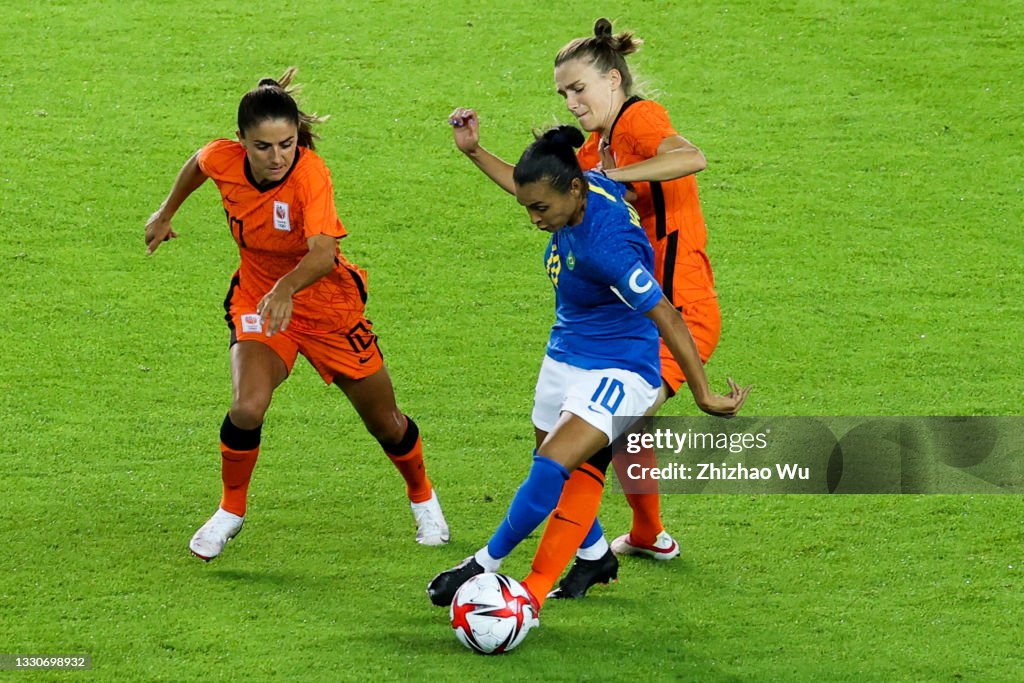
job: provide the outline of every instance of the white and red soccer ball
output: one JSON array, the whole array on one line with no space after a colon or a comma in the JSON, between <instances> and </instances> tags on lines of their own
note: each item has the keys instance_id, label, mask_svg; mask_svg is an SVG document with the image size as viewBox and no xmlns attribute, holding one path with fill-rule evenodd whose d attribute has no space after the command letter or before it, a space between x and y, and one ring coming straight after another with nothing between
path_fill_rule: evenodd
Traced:
<instances>
[{"instance_id":1,"label":"white and red soccer ball","mask_svg":"<svg viewBox=\"0 0 1024 683\"><path fill-rule=\"evenodd\" d=\"M482 654L499 654L510 651L521 643L530 629L539 623L530 595L520 583L510 577L494 573L484 573L472 577L463 584L456 593L450 607L451 626L460 642L468 648Z\"/></svg>"}]
</instances>

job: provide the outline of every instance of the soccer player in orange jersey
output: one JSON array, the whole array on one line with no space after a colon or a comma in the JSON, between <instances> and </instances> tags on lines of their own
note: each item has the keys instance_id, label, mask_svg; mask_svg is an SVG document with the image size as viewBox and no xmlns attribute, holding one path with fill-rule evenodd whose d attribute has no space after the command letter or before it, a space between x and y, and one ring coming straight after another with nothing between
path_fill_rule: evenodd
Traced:
<instances>
[{"instance_id":1,"label":"soccer player in orange jersey","mask_svg":"<svg viewBox=\"0 0 1024 683\"><path fill-rule=\"evenodd\" d=\"M630 196L655 254L655 276L671 303L679 310L696 343L702 361L706 362L719 342L721 320L711 267L706 252L707 233L699 202L695 174L705 168L707 162L699 149L678 134L661 104L633 95L633 79L624 58L637 50L642 41L626 31L613 36L611 23L602 17L595 24L594 35L569 42L556 54L554 74L556 89L589 138L577 154L583 170L600 169L607 177L632 187ZM661 524L657 481L641 482L638 491L626 494L633 511L632 529L608 544L596 519L578 553L576 562L553 595L557 597L582 597L591 585L617 577L618 563L615 554L633 554L667 561L679 555L679 546ZM480 145L478 114L473 109L459 108L450 115L456 146L500 187L514 194L513 167ZM560 561L545 561L560 543L561 518L570 516L579 523L595 510L601 497L582 473L574 473L562 502L576 486L591 490L591 496L573 496L573 510L549 521L534 567L538 572L526 581L536 595ZM661 343L662 391L650 415L679 390L686 378L665 344ZM634 456L649 463L655 459L652 450ZM578 509L582 500L586 509Z\"/></svg>"},{"instance_id":2,"label":"soccer player in orange jersey","mask_svg":"<svg viewBox=\"0 0 1024 683\"><path fill-rule=\"evenodd\" d=\"M190 551L205 561L216 557L243 526L249 482L258 456L264 417L276 388L287 378L299 353L306 357L326 383L339 386L404 479L417 528L416 540L423 545L441 545L449 541L449 529L424 466L421 440L416 423L400 411L371 323L363 316L367 296L366 273L343 257L337 241L347 234L336 212L330 171L314 150L312 125L322 119L302 113L289 90L295 69L291 68L279 80L263 79L240 100L237 121L237 140L219 139L204 146L184 164L166 200L149 220L144 233L150 255L165 241L177 237L170 220L184 201L210 177L220 191L230 233L240 249L240 266L232 277L225 302L230 344L233 401L220 429L223 494L218 510L192 537Z\"/></svg>"}]
</instances>

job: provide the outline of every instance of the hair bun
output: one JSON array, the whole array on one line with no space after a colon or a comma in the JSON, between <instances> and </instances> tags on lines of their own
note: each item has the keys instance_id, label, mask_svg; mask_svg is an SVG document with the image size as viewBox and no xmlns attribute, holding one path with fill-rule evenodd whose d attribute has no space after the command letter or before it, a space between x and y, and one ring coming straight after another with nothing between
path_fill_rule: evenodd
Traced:
<instances>
[{"instance_id":1,"label":"hair bun","mask_svg":"<svg viewBox=\"0 0 1024 683\"><path fill-rule=\"evenodd\" d=\"M602 17L595 22L594 29L594 36L599 39L612 39L612 22L606 18Z\"/></svg>"},{"instance_id":2,"label":"hair bun","mask_svg":"<svg viewBox=\"0 0 1024 683\"><path fill-rule=\"evenodd\" d=\"M257 87L280 87L278 81L272 78L261 78L259 82Z\"/></svg>"},{"instance_id":3,"label":"hair bun","mask_svg":"<svg viewBox=\"0 0 1024 683\"><path fill-rule=\"evenodd\" d=\"M582 146L585 140L583 133L575 127L570 125L561 125L545 132L541 138L554 144L566 146L572 148L578 148Z\"/></svg>"}]
</instances>

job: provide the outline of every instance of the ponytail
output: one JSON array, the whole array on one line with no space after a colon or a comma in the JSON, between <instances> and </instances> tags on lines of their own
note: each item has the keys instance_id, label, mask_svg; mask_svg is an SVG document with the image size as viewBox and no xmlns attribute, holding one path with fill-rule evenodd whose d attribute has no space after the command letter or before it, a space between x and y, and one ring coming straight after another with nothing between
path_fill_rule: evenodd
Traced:
<instances>
[{"instance_id":1,"label":"ponytail","mask_svg":"<svg viewBox=\"0 0 1024 683\"><path fill-rule=\"evenodd\" d=\"M583 145L584 139L583 133L573 126L562 125L543 132L522 154L513 171L513 178L516 185L524 185L545 180L556 190L563 194L569 193L573 179L583 180L583 173L576 156L574 149Z\"/></svg>"},{"instance_id":2,"label":"ponytail","mask_svg":"<svg viewBox=\"0 0 1024 683\"><path fill-rule=\"evenodd\" d=\"M627 97L632 94L633 78L625 61L625 57L636 52L644 42L631 32L623 32L613 35L611 21L602 17L595 22L593 36L574 39L564 46L556 56L554 66L556 67L571 60L580 59L593 66L602 74L606 74L612 69L617 69L621 75L622 87Z\"/></svg>"},{"instance_id":3,"label":"ponytail","mask_svg":"<svg viewBox=\"0 0 1024 683\"><path fill-rule=\"evenodd\" d=\"M297 71L296 67L289 67L279 79L267 78L260 79L256 87L243 96L239 105L237 118L238 130L244 135L247 130L266 120L277 119L289 120L296 125L298 132L297 145L315 150L314 140L320 138L312 130L313 125L326 121L328 116L321 117L314 114L307 114L300 110L294 96L302 89L292 82Z\"/></svg>"}]
</instances>

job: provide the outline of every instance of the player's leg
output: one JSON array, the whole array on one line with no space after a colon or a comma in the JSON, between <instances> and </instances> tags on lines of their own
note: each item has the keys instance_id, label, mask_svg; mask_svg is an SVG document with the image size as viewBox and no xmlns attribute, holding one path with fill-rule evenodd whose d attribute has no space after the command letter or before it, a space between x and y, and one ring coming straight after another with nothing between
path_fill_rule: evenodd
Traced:
<instances>
[{"instance_id":1,"label":"player's leg","mask_svg":"<svg viewBox=\"0 0 1024 683\"><path fill-rule=\"evenodd\" d=\"M612 456L611 443L634 424L638 415L644 414L656 400L658 391L637 375L624 371L606 370L602 371L583 371L583 375L570 379L562 408L581 417L606 435L608 441L583 464L572 473L554 513L549 520L534 558L531 572L523 582L541 604L581 544L593 556L578 558L573 568L556 593L560 597L582 597L590 586L617 578L618 562L601 533L596 517L603 492L606 472Z\"/></svg>"},{"instance_id":2,"label":"player's leg","mask_svg":"<svg viewBox=\"0 0 1024 683\"><path fill-rule=\"evenodd\" d=\"M222 424L220 434L222 497L218 510L195 534L189 543L192 554L208 561L220 554L226 543L240 531L246 511L247 494L253 470L258 458L263 420L275 389L288 377L290 365L275 348L261 341L241 340L231 346L231 364L233 396L231 407ZM284 337L273 342L288 357L291 346Z\"/></svg>"},{"instance_id":3,"label":"player's leg","mask_svg":"<svg viewBox=\"0 0 1024 683\"><path fill-rule=\"evenodd\" d=\"M523 582L541 605L546 597L567 598L583 597L590 586L616 579L618 574L618 561L603 538L596 517L604 490L605 474L612 454L611 447L604 447L574 471L566 485L554 513L549 518L533 561L531 571ZM571 570L555 591L551 589L575 553L577 557ZM596 552L592 557L580 558L578 549L581 545ZM589 541L585 540L596 527L598 538Z\"/></svg>"},{"instance_id":4,"label":"player's leg","mask_svg":"<svg viewBox=\"0 0 1024 683\"><path fill-rule=\"evenodd\" d=\"M545 357L538 379L532 420L538 433L549 432L536 451L529 475L514 497L507 515L487 545L456 568L438 575L427 588L433 604L448 604L459 585L475 573L497 570L503 558L562 502L563 489L572 472L606 446L639 415L653 403L657 390L632 373L615 370L583 370ZM550 587L560 574L592 525L603 488L603 469L607 467L607 457L602 467L598 468L593 500L575 509L567 507L549 521L549 528L559 529L548 534L549 543L537 553L542 563L534 566L534 573L545 576L535 581L536 585Z\"/></svg>"},{"instance_id":5,"label":"player's leg","mask_svg":"<svg viewBox=\"0 0 1024 683\"><path fill-rule=\"evenodd\" d=\"M658 467L654 448L642 445L639 452L627 456L621 453L613 460L617 475L622 482L630 481L629 489L624 492L632 511L632 525L629 533L620 536L611 542L613 553L620 555L641 555L660 560L670 560L679 555L679 546L665 530L661 519L658 480L651 478L637 481L628 479L624 471L629 465L636 464L643 468L650 469ZM676 392L669 384L669 380L664 380L661 388L658 401L647 416L652 417L670 396ZM580 557L586 557L585 550L581 549ZM678 386L682 384L681 371ZM667 367L663 364L663 376Z\"/></svg>"},{"instance_id":6,"label":"player's leg","mask_svg":"<svg viewBox=\"0 0 1024 683\"><path fill-rule=\"evenodd\" d=\"M499 560L504 557L555 510L565 484L573 472L595 453L607 445L608 437L606 433L573 413L567 411L562 413L556 425L549 433L534 455L534 462L526 481L514 498L508 514L486 547L490 557ZM585 527L577 521L576 527L589 528L590 518Z\"/></svg>"},{"instance_id":7,"label":"player's leg","mask_svg":"<svg viewBox=\"0 0 1024 683\"><path fill-rule=\"evenodd\" d=\"M615 539L611 544L612 551L620 555L635 555L660 560L671 560L679 555L679 545L665 529L660 515L660 499L657 480L650 479L643 482L633 491L625 494L633 513L630 532ZM721 317L717 299L712 297L688 304L683 316L696 344L702 361L706 363L716 348L721 335ZM686 381L684 374L666 346L662 342L661 353L663 384L658 406L648 415L653 416L662 403L676 394ZM648 468L657 467L653 448L644 448L639 454L629 456L628 463L635 463ZM628 464L621 456L614 459L617 466Z\"/></svg>"},{"instance_id":8,"label":"player's leg","mask_svg":"<svg viewBox=\"0 0 1024 683\"><path fill-rule=\"evenodd\" d=\"M544 357L535 387L534 404L532 414L535 436L534 456L548 437L549 433L557 424L566 395L566 384L569 365ZM486 570L477 559L476 555L471 555L458 565L435 576L428 585L427 592L432 602L436 605L442 606L450 604L456 590L469 578ZM488 563L491 571L496 571L500 562L487 552L486 547L476 553L480 555L483 562ZM536 472L535 477L540 478L547 470L542 468ZM530 474L534 474L534 470L531 466Z\"/></svg>"},{"instance_id":9,"label":"player's leg","mask_svg":"<svg viewBox=\"0 0 1024 683\"><path fill-rule=\"evenodd\" d=\"M525 480L516 492L505 516L488 543L475 554L459 565L436 576L428 586L428 594L434 605L445 606L450 604L458 588L472 576L487 571L498 571L502 561L518 544L538 527L555 509L571 471L575 469L594 453L608 443L608 435L572 413L564 412L545 440L535 452L530 470ZM578 543L578 538L575 545L570 546L569 557ZM587 520L587 529L592 520ZM565 567L563 563L558 572Z\"/></svg>"},{"instance_id":10,"label":"player's leg","mask_svg":"<svg viewBox=\"0 0 1024 683\"><path fill-rule=\"evenodd\" d=\"M274 392L289 375L288 365L273 348L259 341L240 341L231 348L232 390L232 405L221 427L222 474L224 489L221 508L240 516L245 514L248 487L258 454L263 422Z\"/></svg>"},{"instance_id":11,"label":"player's leg","mask_svg":"<svg viewBox=\"0 0 1024 683\"><path fill-rule=\"evenodd\" d=\"M383 450L405 481L407 494L417 526L416 541L424 545L442 545L450 540L450 532L436 493L427 475L424 463L422 441L417 424L402 412L397 405L392 383L385 367L381 365L379 369L371 375L358 379L338 375L334 382L346 395L371 435L378 440Z\"/></svg>"},{"instance_id":12,"label":"player's leg","mask_svg":"<svg viewBox=\"0 0 1024 683\"><path fill-rule=\"evenodd\" d=\"M545 597L576 598L583 597L590 586L617 578L619 563L604 537L596 517L604 487L606 472L612 458L612 447L602 449L575 471L563 494L556 512L549 521L537 551L531 572L523 582L535 596ZM619 387L613 391L609 388L602 399L600 387L592 394L570 390L565 406L580 415L585 415L604 430L611 442L636 423L637 416L650 412L659 392L636 375L624 372L604 371ZM572 568L555 592L548 593L574 554L578 555ZM608 423L601 423L597 411L608 410Z\"/></svg>"},{"instance_id":13,"label":"player's leg","mask_svg":"<svg viewBox=\"0 0 1024 683\"><path fill-rule=\"evenodd\" d=\"M573 598L583 597L590 586L617 578L618 561L604 536L596 516L603 492L607 468L612 458L611 446L604 448L573 474L559 503L559 514L552 516L541 540L531 572L525 582L534 594L544 597ZM634 373L611 370L598 372L596 386L585 382L574 383L565 400L566 408L590 420L605 431L610 443L635 424L637 417L651 412L658 398L659 391ZM570 571L550 596L549 591L574 554L576 558ZM606 415L606 422L602 422L601 413Z\"/></svg>"}]
</instances>

